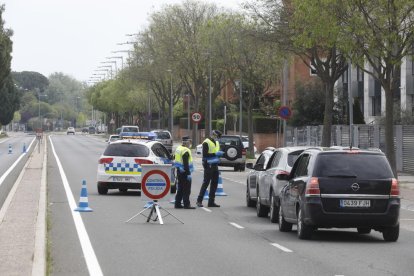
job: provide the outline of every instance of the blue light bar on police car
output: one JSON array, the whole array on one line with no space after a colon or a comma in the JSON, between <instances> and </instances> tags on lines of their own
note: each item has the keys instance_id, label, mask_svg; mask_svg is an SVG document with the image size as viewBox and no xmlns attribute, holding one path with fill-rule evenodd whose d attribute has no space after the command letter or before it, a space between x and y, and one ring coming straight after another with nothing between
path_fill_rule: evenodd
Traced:
<instances>
[{"instance_id":1,"label":"blue light bar on police car","mask_svg":"<svg viewBox=\"0 0 414 276\"><path fill-rule=\"evenodd\" d=\"M118 135L122 138L120 139L136 139L151 140L155 140L156 136L156 134L155 133L147 132L122 132Z\"/></svg>"}]
</instances>

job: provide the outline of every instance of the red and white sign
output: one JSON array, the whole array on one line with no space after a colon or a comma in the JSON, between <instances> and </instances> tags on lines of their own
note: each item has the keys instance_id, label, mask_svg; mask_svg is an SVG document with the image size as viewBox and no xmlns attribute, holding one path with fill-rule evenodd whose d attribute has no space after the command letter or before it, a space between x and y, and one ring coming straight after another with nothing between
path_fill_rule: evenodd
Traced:
<instances>
[{"instance_id":1,"label":"red and white sign","mask_svg":"<svg viewBox=\"0 0 414 276\"><path fill-rule=\"evenodd\" d=\"M150 164L142 164L142 174L141 189L142 193L141 196L142 200L160 200L164 198L170 191L171 183L170 179L171 171L171 164L156 164L158 165Z\"/></svg>"},{"instance_id":2,"label":"red and white sign","mask_svg":"<svg viewBox=\"0 0 414 276\"><path fill-rule=\"evenodd\" d=\"M193 112L191 115L191 119L194 123L199 124L202 119L202 114L199 112Z\"/></svg>"}]
</instances>

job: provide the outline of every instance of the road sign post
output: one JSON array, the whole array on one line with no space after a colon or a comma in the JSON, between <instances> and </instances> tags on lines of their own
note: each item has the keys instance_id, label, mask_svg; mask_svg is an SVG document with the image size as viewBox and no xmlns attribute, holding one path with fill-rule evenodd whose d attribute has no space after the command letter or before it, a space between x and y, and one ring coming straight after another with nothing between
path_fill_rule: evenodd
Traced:
<instances>
[{"instance_id":1,"label":"road sign post","mask_svg":"<svg viewBox=\"0 0 414 276\"><path fill-rule=\"evenodd\" d=\"M168 214L166 216L170 215L182 223L184 223L168 211L161 207L158 203L158 201L163 200L170 190L171 184L171 164L142 164L141 183L141 198L146 201L150 200L150 201L143 210L132 217L125 222L131 221L134 218L139 215L142 215L146 217L148 223L151 219L156 222L158 219L160 224L164 224L161 211L162 210ZM148 216L142 213L149 209L151 209ZM154 214L155 218L151 218Z\"/></svg>"}]
</instances>

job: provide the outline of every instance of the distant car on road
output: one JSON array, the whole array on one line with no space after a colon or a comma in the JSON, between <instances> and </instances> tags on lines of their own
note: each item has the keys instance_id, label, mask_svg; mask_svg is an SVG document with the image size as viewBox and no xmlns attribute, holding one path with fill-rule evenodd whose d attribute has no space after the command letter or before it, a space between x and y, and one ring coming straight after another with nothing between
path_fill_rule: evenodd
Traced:
<instances>
[{"instance_id":1,"label":"distant car on road","mask_svg":"<svg viewBox=\"0 0 414 276\"><path fill-rule=\"evenodd\" d=\"M110 135L108 139L106 141L109 145L110 143L118 140L121 139L119 135Z\"/></svg>"},{"instance_id":2,"label":"distant car on road","mask_svg":"<svg viewBox=\"0 0 414 276\"><path fill-rule=\"evenodd\" d=\"M357 228L358 234L369 234L372 229L381 232L385 241L397 241L399 236L400 193L398 182L384 153L378 150L312 148L303 152L296 161L289 175L284 175L284 180L288 180L288 184L283 188L280 194L279 225L279 230L283 232L291 231L293 224L297 224L297 234L300 239L310 239L313 232L319 228Z\"/></svg>"},{"instance_id":3,"label":"distant car on road","mask_svg":"<svg viewBox=\"0 0 414 276\"><path fill-rule=\"evenodd\" d=\"M72 127L68 127L67 131L67 135L71 134L74 135L75 135L75 129Z\"/></svg>"},{"instance_id":4,"label":"distant car on road","mask_svg":"<svg viewBox=\"0 0 414 276\"><path fill-rule=\"evenodd\" d=\"M89 134L95 134L96 132L96 128L93 126L89 126L88 131Z\"/></svg>"}]
</instances>

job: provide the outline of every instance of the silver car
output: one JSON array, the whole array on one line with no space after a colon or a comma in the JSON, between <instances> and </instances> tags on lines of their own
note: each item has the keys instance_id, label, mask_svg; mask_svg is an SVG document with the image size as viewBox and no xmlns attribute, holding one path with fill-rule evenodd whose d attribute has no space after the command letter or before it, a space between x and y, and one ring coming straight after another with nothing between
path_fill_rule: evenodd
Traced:
<instances>
[{"instance_id":1,"label":"silver car","mask_svg":"<svg viewBox=\"0 0 414 276\"><path fill-rule=\"evenodd\" d=\"M278 221L279 203L279 193L287 182L287 181L279 179L281 175L290 174L293 165L297 158L307 147L281 147L283 148L272 149L266 149L258 158L255 165L251 164L247 166L253 169L248 176L246 199L247 205L251 207L256 206L257 216L262 217L267 217L270 212L270 219L273 223ZM269 152L272 155L269 157Z\"/></svg>"},{"instance_id":2,"label":"silver car","mask_svg":"<svg viewBox=\"0 0 414 276\"><path fill-rule=\"evenodd\" d=\"M173 139L171 134L168 130L164 130L158 129L156 130L152 130L151 132L156 134L157 135L156 140L162 143L167 149L170 153L172 153L173 143Z\"/></svg>"}]
</instances>

